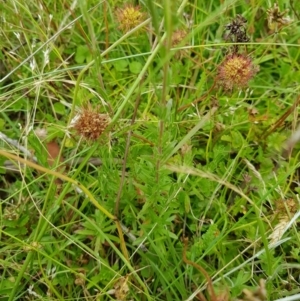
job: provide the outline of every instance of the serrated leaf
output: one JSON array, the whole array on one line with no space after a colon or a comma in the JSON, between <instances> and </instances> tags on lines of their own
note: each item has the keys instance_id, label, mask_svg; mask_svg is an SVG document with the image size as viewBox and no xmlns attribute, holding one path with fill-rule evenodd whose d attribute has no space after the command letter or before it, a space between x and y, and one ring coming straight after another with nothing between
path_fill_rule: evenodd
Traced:
<instances>
[{"instance_id":1,"label":"serrated leaf","mask_svg":"<svg viewBox=\"0 0 300 301\"><path fill-rule=\"evenodd\" d=\"M199 83L197 85L198 89L197 90L198 92L202 92L204 89L204 84L206 83L207 79L206 72L202 72L201 74Z\"/></svg>"}]
</instances>

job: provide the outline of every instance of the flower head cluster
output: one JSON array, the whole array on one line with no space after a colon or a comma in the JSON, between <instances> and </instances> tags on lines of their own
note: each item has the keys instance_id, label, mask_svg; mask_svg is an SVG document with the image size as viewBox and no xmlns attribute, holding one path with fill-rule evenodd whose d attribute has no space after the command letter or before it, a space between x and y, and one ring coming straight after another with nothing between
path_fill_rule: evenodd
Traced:
<instances>
[{"instance_id":1,"label":"flower head cluster","mask_svg":"<svg viewBox=\"0 0 300 301\"><path fill-rule=\"evenodd\" d=\"M249 82L259 70L258 66L254 65L250 57L238 53L234 53L226 56L226 57L222 64L218 68L217 82L221 86L226 90L231 90L234 88L243 88L247 86Z\"/></svg>"},{"instance_id":2,"label":"flower head cluster","mask_svg":"<svg viewBox=\"0 0 300 301\"><path fill-rule=\"evenodd\" d=\"M117 9L116 14L117 20L119 24L119 29L123 31L123 32L127 32L134 28L138 25L143 22L145 18L145 14L141 11L140 6L134 6L129 4L127 5L126 5L122 8Z\"/></svg>"},{"instance_id":3,"label":"flower head cluster","mask_svg":"<svg viewBox=\"0 0 300 301\"><path fill-rule=\"evenodd\" d=\"M277 200L275 204L276 211L275 211L279 216L281 218L285 216L288 217L288 213L292 214L292 215L296 213L299 208L299 204L292 198L290 198L285 200L281 199Z\"/></svg>"},{"instance_id":4,"label":"flower head cluster","mask_svg":"<svg viewBox=\"0 0 300 301\"><path fill-rule=\"evenodd\" d=\"M175 30L172 34L171 41L171 47L176 47L180 44L181 44L183 40L184 40L187 35L187 31L183 29L177 29L179 30ZM180 59L184 56L188 54L187 53L186 49L180 49L176 51L175 57L176 59Z\"/></svg>"},{"instance_id":5,"label":"flower head cluster","mask_svg":"<svg viewBox=\"0 0 300 301\"><path fill-rule=\"evenodd\" d=\"M180 30L175 30L172 35L172 47L175 47L181 43L183 39L187 36L187 32L184 30L178 29Z\"/></svg>"},{"instance_id":6,"label":"flower head cluster","mask_svg":"<svg viewBox=\"0 0 300 301\"><path fill-rule=\"evenodd\" d=\"M71 127L72 127L76 130L78 134L85 138L85 139L94 141L98 139L105 130L110 122L110 117L106 114L102 114L98 113L98 108L94 109L89 104L87 107L82 109L81 112L76 115L73 119L71 123Z\"/></svg>"}]
</instances>

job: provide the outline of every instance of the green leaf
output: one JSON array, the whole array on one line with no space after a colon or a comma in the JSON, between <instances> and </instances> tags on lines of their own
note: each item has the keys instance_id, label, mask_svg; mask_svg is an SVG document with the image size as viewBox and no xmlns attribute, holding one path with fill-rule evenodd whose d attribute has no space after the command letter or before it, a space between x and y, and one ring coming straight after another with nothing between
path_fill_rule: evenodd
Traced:
<instances>
[{"instance_id":1,"label":"green leaf","mask_svg":"<svg viewBox=\"0 0 300 301\"><path fill-rule=\"evenodd\" d=\"M232 288L231 286L231 296L233 297L237 297L246 286L245 284L251 279L251 273L241 270L238 274L236 278L232 280L233 284L234 284Z\"/></svg>"},{"instance_id":2,"label":"green leaf","mask_svg":"<svg viewBox=\"0 0 300 301\"><path fill-rule=\"evenodd\" d=\"M140 62L135 61L135 62L130 63L129 68L131 73L132 72L133 74L137 74L141 72L139 71L141 71L143 66L142 65Z\"/></svg>"},{"instance_id":3,"label":"green leaf","mask_svg":"<svg viewBox=\"0 0 300 301\"><path fill-rule=\"evenodd\" d=\"M29 219L29 215L23 215L23 216L19 218L18 223L18 227L22 227L26 225L28 223Z\"/></svg>"},{"instance_id":4,"label":"green leaf","mask_svg":"<svg viewBox=\"0 0 300 301\"><path fill-rule=\"evenodd\" d=\"M63 274L56 274L56 276L52 280L52 284L54 285L58 285L64 287L68 285L72 285L74 282L74 280L73 275L68 274L67 276L64 272Z\"/></svg>"},{"instance_id":5,"label":"green leaf","mask_svg":"<svg viewBox=\"0 0 300 301\"><path fill-rule=\"evenodd\" d=\"M91 283L88 284L87 288L89 289L93 287L93 283L100 283L104 284L104 285L108 283L115 277L116 273L114 270L117 270L117 265L110 267L108 263L106 264L101 264L101 267L99 273L91 278Z\"/></svg>"},{"instance_id":6,"label":"green leaf","mask_svg":"<svg viewBox=\"0 0 300 301\"><path fill-rule=\"evenodd\" d=\"M4 163L6 160L6 158L4 157L0 157L0 174L5 174L6 172L6 168L3 167Z\"/></svg>"},{"instance_id":7,"label":"green leaf","mask_svg":"<svg viewBox=\"0 0 300 301\"><path fill-rule=\"evenodd\" d=\"M231 142L232 140L231 136L227 135L222 135L221 138L222 142L223 141Z\"/></svg>"},{"instance_id":8,"label":"green leaf","mask_svg":"<svg viewBox=\"0 0 300 301\"><path fill-rule=\"evenodd\" d=\"M128 62L125 60L117 60L119 61L115 61L113 64L114 68L118 71L120 72L124 72L128 71Z\"/></svg>"},{"instance_id":9,"label":"green leaf","mask_svg":"<svg viewBox=\"0 0 300 301\"><path fill-rule=\"evenodd\" d=\"M37 158L39 163L45 166L49 165L48 164L47 162L48 154L47 150L46 148L36 136L37 135L31 134L29 136L29 141L31 146L34 150L35 155Z\"/></svg>"},{"instance_id":10,"label":"green leaf","mask_svg":"<svg viewBox=\"0 0 300 301\"><path fill-rule=\"evenodd\" d=\"M75 59L76 63L80 64L84 63L87 58L89 57L90 53L88 47L85 45L79 45L77 48L75 56Z\"/></svg>"},{"instance_id":11,"label":"green leaf","mask_svg":"<svg viewBox=\"0 0 300 301\"><path fill-rule=\"evenodd\" d=\"M5 120L1 118L0 119L0 131L2 131L4 127L5 123Z\"/></svg>"},{"instance_id":12,"label":"green leaf","mask_svg":"<svg viewBox=\"0 0 300 301\"><path fill-rule=\"evenodd\" d=\"M10 234L12 236L22 236L26 234L28 232L26 228L24 227L20 228L5 228L5 232Z\"/></svg>"},{"instance_id":13,"label":"green leaf","mask_svg":"<svg viewBox=\"0 0 300 301\"><path fill-rule=\"evenodd\" d=\"M298 261L299 261L300 257L300 248L294 247L292 247L291 254L292 257Z\"/></svg>"},{"instance_id":14,"label":"green leaf","mask_svg":"<svg viewBox=\"0 0 300 301\"><path fill-rule=\"evenodd\" d=\"M184 205L186 214L187 213L189 213L191 206L190 202L190 198L188 194L185 194Z\"/></svg>"},{"instance_id":15,"label":"green leaf","mask_svg":"<svg viewBox=\"0 0 300 301\"><path fill-rule=\"evenodd\" d=\"M235 149L239 149L244 145L244 141L243 137L240 132L236 131L232 131L231 133L232 137L232 145Z\"/></svg>"},{"instance_id":16,"label":"green leaf","mask_svg":"<svg viewBox=\"0 0 300 301\"><path fill-rule=\"evenodd\" d=\"M169 231L168 230L169 237L174 239L177 240L178 240L178 236L173 233Z\"/></svg>"},{"instance_id":17,"label":"green leaf","mask_svg":"<svg viewBox=\"0 0 300 301\"><path fill-rule=\"evenodd\" d=\"M25 97L21 99L16 100L18 101L12 101L14 102L10 105L10 109L13 111L17 111L18 112L25 108L27 103L31 102L30 101L28 98Z\"/></svg>"},{"instance_id":18,"label":"green leaf","mask_svg":"<svg viewBox=\"0 0 300 301\"><path fill-rule=\"evenodd\" d=\"M217 236L219 232L217 225L218 224L213 224L211 225L210 225L207 231L207 232L202 235L203 245L205 249L207 249L213 246Z\"/></svg>"},{"instance_id":19,"label":"green leaf","mask_svg":"<svg viewBox=\"0 0 300 301\"><path fill-rule=\"evenodd\" d=\"M54 104L54 108L56 113L61 115L65 115L66 113L66 109L64 105L59 102L55 103Z\"/></svg>"},{"instance_id":20,"label":"green leaf","mask_svg":"<svg viewBox=\"0 0 300 301\"><path fill-rule=\"evenodd\" d=\"M4 300L6 300L5 296L9 294L13 288L14 286L14 281L12 281L8 279L1 279L0 284L0 296L2 296L4 297L4 299L0 298L1 301Z\"/></svg>"},{"instance_id":21,"label":"green leaf","mask_svg":"<svg viewBox=\"0 0 300 301\"><path fill-rule=\"evenodd\" d=\"M199 83L197 85L198 90L197 88L198 93L199 92L202 92L204 88L204 85L207 81L207 77L206 72L202 72L201 75Z\"/></svg>"}]
</instances>

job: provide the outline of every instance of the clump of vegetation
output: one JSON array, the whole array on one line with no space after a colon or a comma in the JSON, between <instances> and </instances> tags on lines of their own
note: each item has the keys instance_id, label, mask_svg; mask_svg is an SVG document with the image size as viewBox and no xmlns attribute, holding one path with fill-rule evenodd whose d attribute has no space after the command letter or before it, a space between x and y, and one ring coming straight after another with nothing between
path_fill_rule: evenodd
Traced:
<instances>
[{"instance_id":1,"label":"clump of vegetation","mask_svg":"<svg viewBox=\"0 0 300 301\"><path fill-rule=\"evenodd\" d=\"M299 213L299 115L300 50L299 1L260 2L258 7L256 1L125 1L17 1L1 1L0 96L0 166L1 170L0 193L0 296L1 301L24 300L161 300L240 301L293 300L300 299L298 289L299 235L297 229Z\"/></svg>"}]
</instances>

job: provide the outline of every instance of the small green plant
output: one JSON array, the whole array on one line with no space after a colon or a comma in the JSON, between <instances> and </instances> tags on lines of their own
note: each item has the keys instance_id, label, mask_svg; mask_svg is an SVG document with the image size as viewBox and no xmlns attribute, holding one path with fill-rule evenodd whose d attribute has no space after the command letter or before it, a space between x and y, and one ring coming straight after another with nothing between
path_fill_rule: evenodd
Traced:
<instances>
[{"instance_id":1,"label":"small green plant","mask_svg":"<svg viewBox=\"0 0 300 301\"><path fill-rule=\"evenodd\" d=\"M160 1L70 1L6 1L0 3L1 18L0 81L0 177L0 301L27 300L128 300L161 301L172 300L241 301L298 300L299 236L297 231L299 180L299 131L297 121L299 112L300 52L299 1L243 1L239 0L215 1L166 0Z\"/></svg>"}]
</instances>

